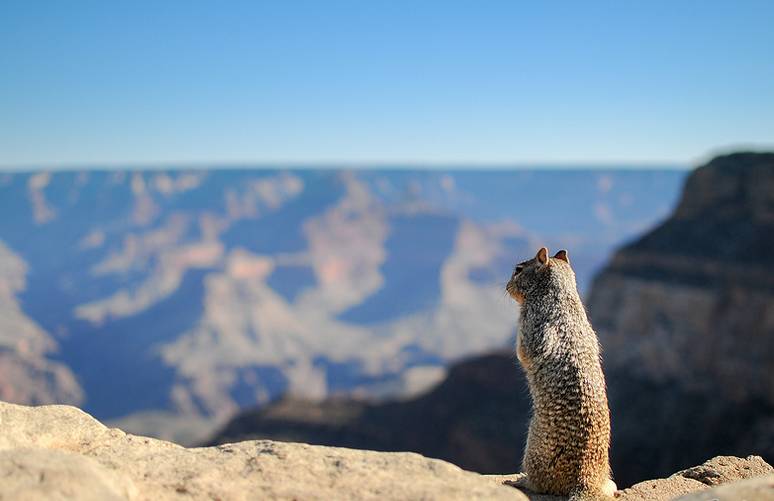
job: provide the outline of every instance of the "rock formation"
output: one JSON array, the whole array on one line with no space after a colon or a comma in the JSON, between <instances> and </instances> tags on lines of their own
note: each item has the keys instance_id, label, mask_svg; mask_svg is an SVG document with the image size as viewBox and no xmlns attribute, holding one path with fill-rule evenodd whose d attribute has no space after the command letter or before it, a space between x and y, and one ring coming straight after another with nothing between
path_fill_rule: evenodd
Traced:
<instances>
[{"instance_id":1,"label":"rock formation","mask_svg":"<svg viewBox=\"0 0 774 501\"><path fill-rule=\"evenodd\" d=\"M710 489L697 492L680 497L677 501L737 501L741 500L762 501L770 501L774 500L774 476L772 474L739 481L729 484L721 485Z\"/></svg>"},{"instance_id":2,"label":"rock formation","mask_svg":"<svg viewBox=\"0 0 774 501\"><path fill-rule=\"evenodd\" d=\"M188 449L169 442L127 434L120 430L108 428L75 407L63 406L28 407L0 402L0 499L27 500L152 500L185 499L219 500L264 499L374 499L481 500L551 501L559 498L524 493L507 485L513 476L481 476L445 462L410 453L389 453L257 440L211 447ZM774 469L757 456L748 458L720 457L665 479L642 483L620 493L620 501L655 501L671 499L678 495L706 490L708 486L722 485L724 497L737 492L764 492L771 483L771 477L763 477L754 484L729 482L774 473Z\"/></svg>"},{"instance_id":3,"label":"rock formation","mask_svg":"<svg viewBox=\"0 0 774 501\"><path fill-rule=\"evenodd\" d=\"M632 374L657 382L674 382L687 390L708 391L734 402L759 401L774 406L774 322L774 154L735 154L718 158L695 170L687 180L682 198L674 214L658 227L617 252L610 263L596 278L589 302L592 318L605 348L606 366L613 368L626 366Z\"/></svg>"},{"instance_id":4,"label":"rock formation","mask_svg":"<svg viewBox=\"0 0 774 501\"><path fill-rule=\"evenodd\" d=\"M588 303L591 317L604 349L605 367L615 378L608 378L613 423L613 463L627 462L631 478L664 474L701 460L711 454L761 454L770 461L774 456L774 333L774 154L743 153L719 157L694 171L687 180L680 203L672 216L653 230L620 250L595 280Z\"/></svg>"},{"instance_id":5,"label":"rock formation","mask_svg":"<svg viewBox=\"0 0 774 501\"><path fill-rule=\"evenodd\" d=\"M252 441L215 447L187 449L172 443L125 433L117 429L109 429L79 409L67 406L27 407L0 402L0 499L27 500L53 499L112 500L218 499L222 500L275 499L492 499L525 500L519 492L445 462L426 458L414 453L387 453L264 441Z\"/></svg>"}]
</instances>

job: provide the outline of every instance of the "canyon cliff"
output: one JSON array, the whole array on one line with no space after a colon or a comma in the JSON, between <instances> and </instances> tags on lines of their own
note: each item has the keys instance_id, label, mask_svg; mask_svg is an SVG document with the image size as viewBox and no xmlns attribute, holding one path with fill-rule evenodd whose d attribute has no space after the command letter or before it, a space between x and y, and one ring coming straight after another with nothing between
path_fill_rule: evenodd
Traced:
<instances>
[{"instance_id":1,"label":"canyon cliff","mask_svg":"<svg viewBox=\"0 0 774 501\"><path fill-rule=\"evenodd\" d=\"M663 474L712 454L759 453L770 460L774 455L774 253L774 154L741 153L718 157L693 172L686 181L682 197L673 215L648 233L620 249L594 281L588 303L591 319L603 346L614 426L613 463L627 462L631 478Z\"/></svg>"}]
</instances>

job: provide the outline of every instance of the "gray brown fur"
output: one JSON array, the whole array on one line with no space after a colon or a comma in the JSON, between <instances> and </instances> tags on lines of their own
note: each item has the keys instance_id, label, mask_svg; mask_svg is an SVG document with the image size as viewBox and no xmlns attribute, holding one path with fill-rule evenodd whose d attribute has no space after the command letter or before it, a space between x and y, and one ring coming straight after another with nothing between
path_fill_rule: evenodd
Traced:
<instances>
[{"instance_id":1,"label":"gray brown fur","mask_svg":"<svg viewBox=\"0 0 774 501\"><path fill-rule=\"evenodd\" d=\"M543 247L535 258L518 265L505 289L522 305L517 338L517 356L526 373L533 404L533 410L523 462L523 469L526 474L526 487L535 492L569 496L575 499L609 499L615 490L609 466L610 417L597 337L589 322L577 290L575 276L565 252L561 251L551 258Z\"/></svg>"}]
</instances>

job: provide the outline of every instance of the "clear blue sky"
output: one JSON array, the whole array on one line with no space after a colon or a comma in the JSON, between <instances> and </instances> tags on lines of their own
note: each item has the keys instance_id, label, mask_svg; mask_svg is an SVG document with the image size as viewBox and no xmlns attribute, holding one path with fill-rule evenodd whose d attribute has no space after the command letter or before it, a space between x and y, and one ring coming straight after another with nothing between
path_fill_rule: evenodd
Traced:
<instances>
[{"instance_id":1,"label":"clear blue sky","mask_svg":"<svg viewBox=\"0 0 774 501\"><path fill-rule=\"evenodd\" d=\"M327 162L498 163L692 162L716 151L743 145L774 147L774 2L770 1L438 1L291 1L260 2L134 1L5 1L0 2L0 166L207 163Z\"/></svg>"}]
</instances>

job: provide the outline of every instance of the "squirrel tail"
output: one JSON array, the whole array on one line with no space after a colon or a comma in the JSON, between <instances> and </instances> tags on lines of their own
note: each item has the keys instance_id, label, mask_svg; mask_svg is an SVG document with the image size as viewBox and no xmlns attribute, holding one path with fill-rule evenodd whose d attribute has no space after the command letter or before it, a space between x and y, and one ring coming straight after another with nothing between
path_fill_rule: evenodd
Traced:
<instances>
[{"instance_id":1,"label":"squirrel tail","mask_svg":"<svg viewBox=\"0 0 774 501\"><path fill-rule=\"evenodd\" d=\"M585 488L571 493L568 501L611 501L615 499L614 495L617 489L616 484L611 480L607 480L604 485L598 488Z\"/></svg>"}]
</instances>

